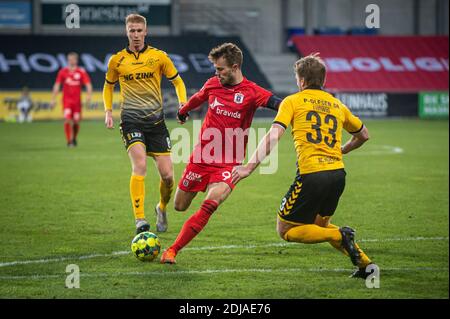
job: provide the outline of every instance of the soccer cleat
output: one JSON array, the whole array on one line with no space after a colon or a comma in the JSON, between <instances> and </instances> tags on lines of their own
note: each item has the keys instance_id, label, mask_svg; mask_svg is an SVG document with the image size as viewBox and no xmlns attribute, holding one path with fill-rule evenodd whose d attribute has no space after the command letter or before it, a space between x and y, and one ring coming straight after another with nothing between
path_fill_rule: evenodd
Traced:
<instances>
[{"instance_id":1,"label":"soccer cleat","mask_svg":"<svg viewBox=\"0 0 450 319\"><path fill-rule=\"evenodd\" d=\"M75 139L72 140L72 144L75 148L77 145L77 140Z\"/></svg>"},{"instance_id":2,"label":"soccer cleat","mask_svg":"<svg viewBox=\"0 0 450 319\"><path fill-rule=\"evenodd\" d=\"M359 264L360 258L360 254L355 245L354 239L355 235L355 231L351 228L347 226L343 227L342 227L338 230L341 232L342 238L341 246L345 249L349 255L352 262L355 266Z\"/></svg>"},{"instance_id":3,"label":"soccer cleat","mask_svg":"<svg viewBox=\"0 0 450 319\"><path fill-rule=\"evenodd\" d=\"M168 227L167 214L164 210L163 212L159 207L159 204L157 204L155 208L155 213L157 218L156 221L156 230L159 232L166 232Z\"/></svg>"},{"instance_id":4,"label":"soccer cleat","mask_svg":"<svg viewBox=\"0 0 450 319\"><path fill-rule=\"evenodd\" d=\"M150 224L144 219L137 219L136 222L136 234L137 234L151 230L150 229Z\"/></svg>"},{"instance_id":5,"label":"soccer cleat","mask_svg":"<svg viewBox=\"0 0 450 319\"><path fill-rule=\"evenodd\" d=\"M175 261L176 254L174 250L170 248L163 252L163 253L160 260L160 263L165 264L176 264L176 259Z\"/></svg>"},{"instance_id":6,"label":"soccer cleat","mask_svg":"<svg viewBox=\"0 0 450 319\"><path fill-rule=\"evenodd\" d=\"M67 147L71 148L72 147L75 145L71 142L67 142Z\"/></svg>"},{"instance_id":7,"label":"soccer cleat","mask_svg":"<svg viewBox=\"0 0 450 319\"><path fill-rule=\"evenodd\" d=\"M365 279L372 273L370 272L366 272L367 267L361 267L357 269L348 277L353 278L358 278Z\"/></svg>"}]
</instances>

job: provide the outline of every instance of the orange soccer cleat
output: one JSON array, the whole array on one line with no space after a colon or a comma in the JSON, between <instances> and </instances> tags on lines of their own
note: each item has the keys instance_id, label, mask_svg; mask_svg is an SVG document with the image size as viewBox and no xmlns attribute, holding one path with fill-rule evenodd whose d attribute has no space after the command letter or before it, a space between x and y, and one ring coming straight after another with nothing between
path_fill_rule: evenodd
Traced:
<instances>
[{"instance_id":1,"label":"orange soccer cleat","mask_svg":"<svg viewBox=\"0 0 450 319\"><path fill-rule=\"evenodd\" d=\"M170 248L163 252L160 261L162 264L176 264L176 259L175 261L176 253L173 249Z\"/></svg>"}]
</instances>

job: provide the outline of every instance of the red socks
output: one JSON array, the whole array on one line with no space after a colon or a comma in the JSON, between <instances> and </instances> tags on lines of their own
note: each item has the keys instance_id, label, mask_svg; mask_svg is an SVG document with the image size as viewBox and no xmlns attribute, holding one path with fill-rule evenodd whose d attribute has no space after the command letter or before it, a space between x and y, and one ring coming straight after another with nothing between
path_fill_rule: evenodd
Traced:
<instances>
[{"instance_id":1,"label":"red socks","mask_svg":"<svg viewBox=\"0 0 450 319\"><path fill-rule=\"evenodd\" d=\"M217 201L211 200L205 200L202 204L199 210L188 219L184 224L181 230L174 243L170 248L171 249L175 250L175 254L176 253L188 244L197 234L201 232L208 222L208 221L212 214L217 209L218 205Z\"/></svg>"},{"instance_id":2,"label":"red socks","mask_svg":"<svg viewBox=\"0 0 450 319\"><path fill-rule=\"evenodd\" d=\"M68 143L70 143L72 139L71 138L72 129L70 124L69 122L65 122L64 125L64 129L67 142Z\"/></svg>"},{"instance_id":3,"label":"red socks","mask_svg":"<svg viewBox=\"0 0 450 319\"><path fill-rule=\"evenodd\" d=\"M73 140L76 140L78 132L79 132L79 125L78 123L74 123L73 126Z\"/></svg>"},{"instance_id":4,"label":"red socks","mask_svg":"<svg viewBox=\"0 0 450 319\"><path fill-rule=\"evenodd\" d=\"M72 140L76 140L78 132L79 132L79 125L78 123L74 123L72 127L69 122L65 122L64 125L64 129L67 142L68 143L72 142Z\"/></svg>"}]
</instances>

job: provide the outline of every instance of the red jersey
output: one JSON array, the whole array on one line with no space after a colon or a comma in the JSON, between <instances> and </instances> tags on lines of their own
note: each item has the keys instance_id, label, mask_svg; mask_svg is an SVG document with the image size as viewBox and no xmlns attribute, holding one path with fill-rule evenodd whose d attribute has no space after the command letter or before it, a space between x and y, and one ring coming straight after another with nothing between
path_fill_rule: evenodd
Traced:
<instances>
[{"instance_id":1,"label":"red jersey","mask_svg":"<svg viewBox=\"0 0 450 319\"><path fill-rule=\"evenodd\" d=\"M190 158L190 163L206 164L220 167L240 165L245 157L246 146L248 141L249 129L251 125L254 114L257 108L266 106L270 98L273 94L254 83L244 78L242 82L233 86L226 86L222 85L217 77L211 77L204 85L199 92L193 95L180 111L180 114L184 114L197 107L207 101L209 106L200 132L199 143L195 146Z\"/></svg>"},{"instance_id":2,"label":"red jersey","mask_svg":"<svg viewBox=\"0 0 450 319\"><path fill-rule=\"evenodd\" d=\"M82 68L76 67L72 72L67 66L59 71L57 76L56 83L62 83L63 101L64 107L69 107L75 105L81 105L81 94L82 86L90 83L90 78L86 71Z\"/></svg>"}]
</instances>

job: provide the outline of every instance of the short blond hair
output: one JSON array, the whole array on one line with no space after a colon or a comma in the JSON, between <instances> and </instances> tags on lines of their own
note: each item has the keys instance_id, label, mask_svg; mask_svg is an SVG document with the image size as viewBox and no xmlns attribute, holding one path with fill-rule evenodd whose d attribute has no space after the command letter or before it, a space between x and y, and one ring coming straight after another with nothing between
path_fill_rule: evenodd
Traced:
<instances>
[{"instance_id":1,"label":"short blond hair","mask_svg":"<svg viewBox=\"0 0 450 319\"><path fill-rule=\"evenodd\" d=\"M125 21L126 25L129 23L143 23L145 27L147 26L146 19L144 16L137 14L130 14L126 17Z\"/></svg>"},{"instance_id":2,"label":"short blond hair","mask_svg":"<svg viewBox=\"0 0 450 319\"><path fill-rule=\"evenodd\" d=\"M296 61L294 65L294 69L299 78L304 79L306 86L318 86L322 87L324 83L326 74L326 68L325 64L321 58L319 57L319 53L313 53Z\"/></svg>"}]
</instances>

